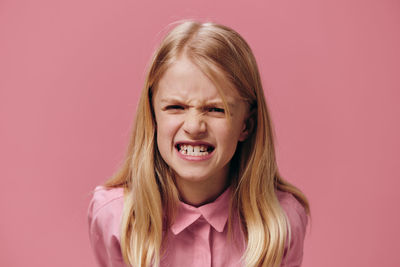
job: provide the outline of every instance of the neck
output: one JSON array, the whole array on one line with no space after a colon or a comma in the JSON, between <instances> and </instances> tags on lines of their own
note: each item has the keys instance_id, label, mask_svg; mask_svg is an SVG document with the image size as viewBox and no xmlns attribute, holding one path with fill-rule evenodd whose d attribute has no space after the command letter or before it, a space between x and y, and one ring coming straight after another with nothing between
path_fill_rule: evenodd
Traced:
<instances>
[{"instance_id":1,"label":"neck","mask_svg":"<svg viewBox=\"0 0 400 267\"><path fill-rule=\"evenodd\" d=\"M214 180L210 182L197 182L179 181L177 184L180 195L181 201L187 204L197 207L212 202L220 196L227 188L229 186L228 179L224 179L223 181Z\"/></svg>"}]
</instances>

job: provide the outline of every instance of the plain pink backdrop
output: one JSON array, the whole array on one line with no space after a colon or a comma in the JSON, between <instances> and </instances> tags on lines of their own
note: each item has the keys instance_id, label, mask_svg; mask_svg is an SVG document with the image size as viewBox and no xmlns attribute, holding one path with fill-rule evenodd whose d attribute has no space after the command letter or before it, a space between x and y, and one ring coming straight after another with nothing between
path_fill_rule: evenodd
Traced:
<instances>
[{"instance_id":1,"label":"plain pink backdrop","mask_svg":"<svg viewBox=\"0 0 400 267\"><path fill-rule=\"evenodd\" d=\"M116 169L124 153L139 93L143 84L146 66L167 25L174 21L186 18L210 20L231 26L243 35L253 49L259 64L276 131L279 166L284 176L303 190L311 201L312 223L305 241L304 266L314 267L361 266L400 266L399 244L400 232L399 192L400 180L400 124L400 2L395 0L344 0L190 1L74 0L62 1L48 0L24 1L0 0L0 266L10 267L23 266L95 266L88 239L86 213L91 190L106 180Z\"/></svg>"}]
</instances>

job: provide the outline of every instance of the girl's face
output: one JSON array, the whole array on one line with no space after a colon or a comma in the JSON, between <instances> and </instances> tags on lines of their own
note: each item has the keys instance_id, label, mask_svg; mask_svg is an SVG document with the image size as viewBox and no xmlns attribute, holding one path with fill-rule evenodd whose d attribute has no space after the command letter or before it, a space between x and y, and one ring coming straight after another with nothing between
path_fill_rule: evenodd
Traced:
<instances>
[{"instance_id":1,"label":"girl's face","mask_svg":"<svg viewBox=\"0 0 400 267\"><path fill-rule=\"evenodd\" d=\"M226 116L222 99L214 85L203 72L186 57L181 57L172 64L159 81L153 100L153 104L157 126L157 143L159 151L163 159L175 171L178 188L201 185L210 186L210 190L220 187L224 188L227 182L227 176L229 168L229 163L235 152L238 141L243 141L247 136L247 132L245 120L247 119L247 106L238 96L236 90L229 89L230 85L222 89L230 110L231 120Z\"/></svg>"}]
</instances>

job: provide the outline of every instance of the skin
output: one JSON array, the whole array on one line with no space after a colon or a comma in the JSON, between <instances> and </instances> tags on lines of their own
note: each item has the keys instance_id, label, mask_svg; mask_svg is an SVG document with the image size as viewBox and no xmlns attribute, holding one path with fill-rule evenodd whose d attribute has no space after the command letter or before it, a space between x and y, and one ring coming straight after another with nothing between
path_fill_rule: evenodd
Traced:
<instances>
[{"instance_id":1,"label":"skin","mask_svg":"<svg viewBox=\"0 0 400 267\"><path fill-rule=\"evenodd\" d=\"M221 97L216 87L204 73L186 57L182 56L175 61L168 69L160 80L154 94L153 103L157 127L157 145L163 159L174 171L176 175L176 182L182 201L194 206L199 206L215 200L229 185L228 173L229 169L229 163L235 152L238 142L245 140L248 135L246 124L248 117L248 107L239 97L235 89L228 85L222 90L230 109L231 121L226 115ZM176 146L178 144L200 144L213 146L214 150L207 155L200 156L186 155L179 152Z\"/></svg>"}]
</instances>

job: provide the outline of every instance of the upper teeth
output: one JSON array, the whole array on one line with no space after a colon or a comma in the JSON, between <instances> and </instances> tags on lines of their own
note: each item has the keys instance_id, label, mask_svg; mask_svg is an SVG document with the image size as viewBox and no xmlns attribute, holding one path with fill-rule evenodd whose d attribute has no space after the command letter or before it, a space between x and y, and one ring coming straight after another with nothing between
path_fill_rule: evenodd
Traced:
<instances>
[{"instance_id":1,"label":"upper teeth","mask_svg":"<svg viewBox=\"0 0 400 267\"><path fill-rule=\"evenodd\" d=\"M194 146L190 145L180 145L179 148L179 152L183 154L192 155L196 156L207 155L208 153L208 147L204 145L198 145Z\"/></svg>"}]
</instances>

